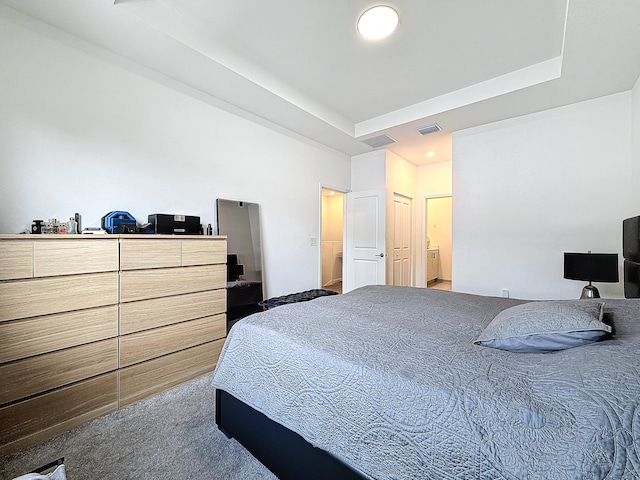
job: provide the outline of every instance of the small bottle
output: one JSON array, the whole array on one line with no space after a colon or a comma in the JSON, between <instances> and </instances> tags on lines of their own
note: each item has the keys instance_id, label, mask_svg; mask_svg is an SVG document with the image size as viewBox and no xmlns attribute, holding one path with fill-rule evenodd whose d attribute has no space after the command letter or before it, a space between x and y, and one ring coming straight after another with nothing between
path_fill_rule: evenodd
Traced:
<instances>
[{"instance_id":1,"label":"small bottle","mask_svg":"<svg viewBox=\"0 0 640 480\"><path fill-rule=\"evenodd\" d=\"M32 226L31 234L42 234L43 232L43 220L34 220Z\"/></svg>"},{"instance_id":2,"label":"small bottle","mask_svg":"<svg viewBox=\"0 0 640 480\"><path fill-rule=\"evenodd\" d=\"M67 223L67 229L66 233L69 234L78 234L77 223L74 218L75 217L70 217L69 221Z\"/></svg>"}]
</instances>

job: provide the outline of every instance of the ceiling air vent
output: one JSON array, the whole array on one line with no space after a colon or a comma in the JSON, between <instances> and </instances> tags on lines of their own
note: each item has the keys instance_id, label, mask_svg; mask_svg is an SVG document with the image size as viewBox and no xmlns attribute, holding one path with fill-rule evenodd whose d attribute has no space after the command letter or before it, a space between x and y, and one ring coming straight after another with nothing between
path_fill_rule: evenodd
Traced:
<instances>
[{"instance_id":1,"label":"ceiling air vent","mask_svg":"<svg viewBox=\"0 0 640 480\"><path fill-rule=\"evenodd\" d=\"M396 140L385 134L384 134L364 140L362 142L368 145L373 148L377 148L394 143L396 143Z\"/></svg>"},{"instance_id":2,"label":"ceiling air vent","mask_svg":"<svg viewBox=\"0 0 640 480\"><path fill-rule=\"evenodd\" d=\"M430 124L432 125L429 125L417 128L417 130L421 135L425 135L441 131L441 127L439 125L435 124Z\"/></svg>"}]
</instances>

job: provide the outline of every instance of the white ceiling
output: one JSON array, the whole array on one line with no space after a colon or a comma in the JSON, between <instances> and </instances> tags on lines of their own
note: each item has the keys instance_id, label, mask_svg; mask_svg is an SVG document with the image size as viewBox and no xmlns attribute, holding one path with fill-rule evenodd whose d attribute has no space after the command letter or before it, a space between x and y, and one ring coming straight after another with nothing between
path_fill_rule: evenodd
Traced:
<instances>
[{"instance_id":1,"label":"white ceiling","mask_svg":"<svg viewBox=\"0 0 640 480\"><path fill-rule=\"evenodd\" d=\"M107 50L93 50L126 67L203 100L280 127L352 156L373 150L361 141L385 133L399 141L385 148L418 165L451 159L451 132L465 128L631 89L640 75L640 0L397 0L386 2L400 13L400 25L391 37L375 44L364 40L355 31L356 20L365 9L380 2L369 0L75 0L0 0L3 4L89 42L80 44L85 49L96 45ZM423 137L414 128L437 122L444 131ZM25 16L5 8L18 21L25 22ZM31 28L47 29L32 22ZM430 150L437 154L430 158L425 155Z\"/></svg>"}]
</instances>

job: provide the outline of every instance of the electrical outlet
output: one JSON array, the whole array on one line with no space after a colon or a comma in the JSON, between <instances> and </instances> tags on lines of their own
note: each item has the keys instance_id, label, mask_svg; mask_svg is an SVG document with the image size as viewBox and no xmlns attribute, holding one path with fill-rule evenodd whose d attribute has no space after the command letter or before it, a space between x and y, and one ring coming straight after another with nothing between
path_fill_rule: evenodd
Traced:
<instances>
[{"instance_id":1,"label":"electrical outlet","mask_svg":"<svg viewBox=\"0 0 640 480\"><path fill-rule=\"evenodd\" d=\"M509 289L503 288L501 292L503 298L509 298L510 296L510 294Z\"/></svg>"},{"instance_id":2,"label":"electrical outlet","mask_svg":"<svg viewBox=\"0 0 640 480\"><path fill-rule=\"evenodd\" d=\"M315 237L311 237L310 240L310 246L317 246L317 238Z\"/></svg>"}]
</instances>

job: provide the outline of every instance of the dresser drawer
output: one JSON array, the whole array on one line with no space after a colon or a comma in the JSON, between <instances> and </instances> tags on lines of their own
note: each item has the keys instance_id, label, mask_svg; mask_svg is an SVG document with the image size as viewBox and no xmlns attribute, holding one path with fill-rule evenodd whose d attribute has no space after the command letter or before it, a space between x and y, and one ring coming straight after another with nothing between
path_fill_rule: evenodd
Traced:
<instances>
[{"instance_id":1,"label":"dresser drawer","mask_svg":"<svg viewBox=\"0 0 640 480\"><path fill-rule=\"evenodd\" d=\"M51 278L44 278L4 282L0 282L0 321L51 314L107 305L114 305L118 303L118 273L114 272L82 275L73 275Z\"/></svg>"},{"instance_id":2,"label":"dresser drawer","mask_svg":"<svg viewBox=\"0 0 640 480\"><path fill-rule=\"evenodd\" d=\"M178 237L168 238L155 238L122 238L120 246L120 270L131 270L187 266L221 264L226 262L226 240L215 240L210 237L183 239Z\"/></svg>"},{"instance_id":3,"label":"dresser drawer","mask_svg":"<svg viewBox=\"0 0 640 480\"><path fill-rule=\"evenodd\" d=\"M0 280L18 279L25 278L31 278L33 275L33 242L27 241L0 241Z\"/></svg>"},{"instance_id":4,"label":"dresser drawer","mask_svg":"<svg viewBox=\"0 0 640 480\"><path fill-rule=\"evenodd\" d=\"M224 337L226 332L226 317L224 313L214 316L201 318L154 329L139 332L119 337L120 368L147 360L218 339Z\"/></svg>"},{"instance_id":5,"label":"dresser drawer","mask_svg":"<svg viewBox=\"0 0 640 480\"><path fill-rule=\"evenodd\" d=\"M39 277L117 271L119 267L118 252L118 239L101 238L97 239L91 238L75 240L69 240L65 238L54 240L37 240L33 242L34 277Z\"/></svg>"},{"instance_id":6,"label":"dresser drawer","mask_svg":"<svg viewBox=\"0 0 640 480\"><path fill-rule=\"evenodd\" d=\"M217 264L226 263L227 257L226 241L204 240L182 240L182 266Z\"/></svg>"},{"instance_id":7,"label":"dresser drawer","mask_svg":"<svg viewBox=\"0 0 640 480\"><path fill-rule=\"evenodd\" d=\"M176 268L124 271L120 272L120 301L124 302L154 298L188 293L192 293L226 287L226 265L214 265L210 266L200 266Z\"/></svg>"},{"instance_id":8,"label":"dresser drawer","mask_svg":"<svg viewBox=\"0 0 640 480\"><path fill-rule=\"evenodd\" d=\"M119 407L121 408L189 380L214 370L225 339L221 339L194 347L128 367L120 369L120 386Z\"/></svg>"},{"instance_id":9,"label":"dresser drawer","mask_svg":"<svg viewBox=\"0 0 640 480\"><path fill-rule=\"evenodd\" d=\"M98 342L27 358L6 364L0 365L0 375L3 387L0 391L0 405L50 390L111 371L118 370L118 342L116 337Z\"/></svg>"},{"instance_id":10,"label":"dresser drawer","mask_svg":"<svg viewBox=\"0 0 640 480\"><path fill-rule=\"evenodd\" d=\"M210 291L159 298L155 299L124 303L120 304L120 334L123 335L139 331L221 313L226 312L226 289L219 289Z\"/></svg>"},{"instance_id":11,"label":"dresser drawer","mask_svg":"<svg viewBox=\"0 0 640 480\"><path fill-rule=\"evenodd\" d=\"M83 238L61 235L48 239L43 237L20 240L0 240L0 280L23 279L27 278L117 271L119 267L118 238Z\"/></svg>"},{"instance_id":12,"label":"dresser drawer","mask_svg":"<svg viewBox=\"0 0 640 480\"><path fill-rule=\"evenodd\" d=\"M90 379L38 396L16 403L0 409L0 438L2 442L0 449L0 455L11 453L50 437L117 409L118 389L118 372L112 372Z\"/></svg>"},{"instance_id":13,"label":"dresser drawer","mask_svg":"<svg viewBox=\"0 0 640 480\"><path fill-rule=\"evenodd\" d=\"M121 270L131 270L151 268L176 267L181 266L181 240L154 238L145 239L121 239L120 244L120 266Z\"/></svg>"},{"instance_id":14,"label":"dresser drawer","mask_svg":"<svg viewBox=\"0 0 640 480\"><path fill-rule=\"evenodd\" d=\"M94 308L90 309L5 322L0 323L0 363L11 361L105 339L118 336L118 309L116 305Z\"/></svg>"}]
</instances>

